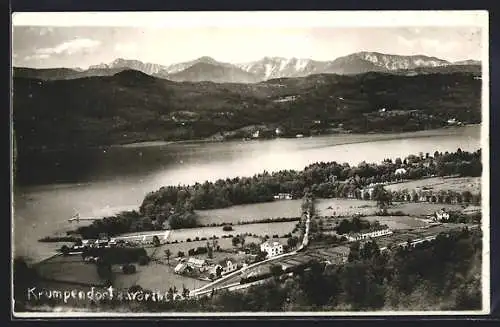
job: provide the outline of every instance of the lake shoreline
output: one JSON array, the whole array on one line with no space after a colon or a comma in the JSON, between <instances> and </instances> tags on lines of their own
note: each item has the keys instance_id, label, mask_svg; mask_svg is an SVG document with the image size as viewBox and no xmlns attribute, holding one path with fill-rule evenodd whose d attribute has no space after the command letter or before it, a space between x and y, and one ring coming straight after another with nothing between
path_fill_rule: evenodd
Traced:
<instances>
[{"instance_id":1,"label":"lake shoreline","mask_svg":"<svg viewBox=\"0 0 500 327\"><path fill-rule=\"evenodd\" d=\"M406 138L411 137L421 137L436 136L431 133L434 132L443 131L451 129L460 129L475 126L481 126L481 124L468 124L460 126L447 126L439 128L427 129L405 132L398 131L394 132L390 131L384 132L373 132L361 133L343 132L325 133L311 136L295 137L277 137L269 138L247 139L243 140L238 138L220 139L207 138L201 139L196 139L173 141L153 140L141 142L135 142L109 145L108 147L138 147L157 146L175 144L194 144L217 143L238 142L245 141L243 142L262 141L271 141L279 139L285 140L305 138L317 138L331 136L359 136L382 137L381 140L387 140L394 139L390 137L398 136ZM367 141L353 141L345 144L352 144L365 142ZM104 146L100 146L96 148L101 148Z\"/></svg>"},{"instance_id":2,"label":"lake shoreline","mask_svg":"<svg viewBox=\"0 0 500 327\"><path fill-rule=\"evenodd\" d=\"M51 245L38 242L40 238L56 233L63 235L72 227L66 220L77 211L83 216L95 217L112 216L118 211L136 209L142 204L145 195L166 185L193 185L198 181L209 181L258 174L264 171L275 172L281 170L301 170L315 162L333 162L344 161L354 166L363 161L379 163L388 158L404 157L410 154L455 151L459 148L466 151L475 151L480 147L478 126L449 129L432 130L410 133L385 135L381 137L396 139L389 141L376 140L373 134L361 137L352 135L251 142L213 142L195 146L187 145L141 148L124 148L94 153L41 158L48 169L57 162L62 162L61 168L55 168L52 174L37 183L24 185L16 183L14 191L15 252L30 257L45 257L48 252L54 252ZM206 214L220 216L221 222L227 222L225 213L216 211ZM236 214L243 216L252 216L256 213L249 211ZM337 143L356 143L365 142L361 144L341 146ZM34 167L26 165L27 172ZM289 202L282 202L288 207Z\"/></svg>"},{"instance_id":3,"label":"lake shoreline","mask_svg":"<svg viewBox=\"0 0 500 327\"><path fill-rule=\"evenodd\" d=\"M171 145L194 144L228 143L233 142L240 142L271 141L279 139L282 140L290 140L304 138L316 138L332 136L364 136L377 137L381 140L387 140L403 138L412 138L436 136L432 133L443 132L450 129L462 129L475 126L481 126L481 122L477 124L467 124L459 126L445 126L445 127L404 132L400 131L374 132L361 133L343 132L326 133L310 136L298 137L276 137L270 138L248 139L244 140L240 139L214 139L211 137L200 139L193 139L169 141L155 139L144 141L96 145L88 146L50 148L46 149L40 148L32 148L26 149L26 153L45 153L69 151L82 150L103 150L111 148L134 148L158 146ZM372 139L364 141L354 141L346 144L362 143L368 141L375 141ZM16 149L18 153L20 149Z\"/></svg>"}]
</instances>

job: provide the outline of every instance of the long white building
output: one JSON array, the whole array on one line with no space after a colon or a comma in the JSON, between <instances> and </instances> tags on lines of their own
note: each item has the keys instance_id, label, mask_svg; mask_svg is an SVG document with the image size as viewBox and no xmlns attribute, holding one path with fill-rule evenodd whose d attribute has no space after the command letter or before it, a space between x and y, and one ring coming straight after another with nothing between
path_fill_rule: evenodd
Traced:
<instances>
[{"instance_id":1,"label":"long white building","mask_svg":"<svg viewBox=\"0 0 500 327\"><path fill-rule=\"evenodd\" d=\"M392 234L393 233L389 228L385 228L383 229L378 229L376 230L357 233L351 233L347 235L348 242L349 241L356 241L363 240L371 238L379 237Z\"/></svg>"}]
</instances>

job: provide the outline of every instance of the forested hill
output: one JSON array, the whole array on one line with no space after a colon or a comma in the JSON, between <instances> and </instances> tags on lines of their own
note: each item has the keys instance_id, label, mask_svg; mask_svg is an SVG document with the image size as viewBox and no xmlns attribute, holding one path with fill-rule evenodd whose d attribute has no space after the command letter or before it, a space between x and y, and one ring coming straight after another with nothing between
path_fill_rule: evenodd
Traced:
<instances>
[{"instance_id":1,"label":"forested hill","mask_svg":"<svg viewBox=\"0 0 500 327\"><path fill-rule=\"evenodd\" d=\"M217 133L230 131L253 125L263 125L272 130L279 126L285 135L325 133L337 130L357 132L380 131L406 131L440 127L451 117L466 123L478 123L481 117L481 81L475 73L448 73L405 76L383 73L369 73L352 76L325 74L294 78L281 78L253 84L218 84L210 82L175 82L150 76L137 71L126 70L111 76L86 77L81 79L46 81L29 78L14 78L14 123L20 155L28 149L47 149L114 144L151 140L180 140L206 138ZM379 114L382 108L386 109L387 113Z\"/></svg>"}]
</instances>

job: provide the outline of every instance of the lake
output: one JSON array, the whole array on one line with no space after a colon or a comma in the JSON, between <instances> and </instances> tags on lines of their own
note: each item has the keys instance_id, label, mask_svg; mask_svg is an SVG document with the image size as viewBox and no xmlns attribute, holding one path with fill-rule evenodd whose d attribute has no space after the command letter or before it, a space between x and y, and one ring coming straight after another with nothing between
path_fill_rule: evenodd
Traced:
<instances>
[{"instance_id":1,"label":"lake","mask_svg":"<svg viewBox=\"0 0 500 327\"><path fill-rule=\"evenodd\" d=\"M77 223L70 223L66 220L78 211L81 216L101 217L124 210L137 209L146 193L166 185L189 184L222 178L252 175L266 170L270 172L283 169L301 170L307 165L320 161L336 161L342 163L357 164L362 161L379 162L386 158L402 157L412 154L440 151L455 151L459 148L468 151L476 151L480 146L480 125L409 133L394 134L332 135L309 138L254 141L238 141L215 143L164 143L160 142L74 151L58 152L47 152L20 163L18 167L18 179L14 188L14 248L16 254L23 255L32 260L38 260L51 254L55 249L55 244L37 242L39 238L77 228ZM295 207L290 210L296 212Z\"/></svg>"}]
</instances>

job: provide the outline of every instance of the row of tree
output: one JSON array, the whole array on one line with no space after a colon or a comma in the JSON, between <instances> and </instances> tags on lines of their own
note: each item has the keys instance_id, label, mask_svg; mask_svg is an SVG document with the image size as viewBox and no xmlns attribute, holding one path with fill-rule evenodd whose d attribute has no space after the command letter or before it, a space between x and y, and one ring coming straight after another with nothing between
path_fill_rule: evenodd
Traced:
<instances>
[{"instance_id":1,"label":"row of tree","mask_svg":"<svg viewBox=\"0 0 500 327\"><path fill-rule=\"evenodd\" d=\"M482 169L480 149L474 152L467 152L459 149L453 153L441 153L436 151L433 156L426 154L412 155L402 160L398 158L394 161L387 159L378 164L363 162L356 166L334 162L321 162L310 165L301 171L287 170L270 173L265 171L252 177L241 177L222 179L212 182L197 183L193 185L167 186L146 195L138 211L123 212L115 216L94 221L90 226L81 227L76 231L85 237L96 236L102 232L113 235L129 232L163 229L166 222L171 229L197 227L200 223L194 210L228 207L234 205L273 201L276 193L288 193L298 198L309 192L316 198L344 197L361 197L361 189L373 183L381 183L401 180L401 178L416 179L424 176L458 174L462 176L480 176ZM396 169L407 167L404 176L395 173Z\"/></svg>"}]
</instances>

